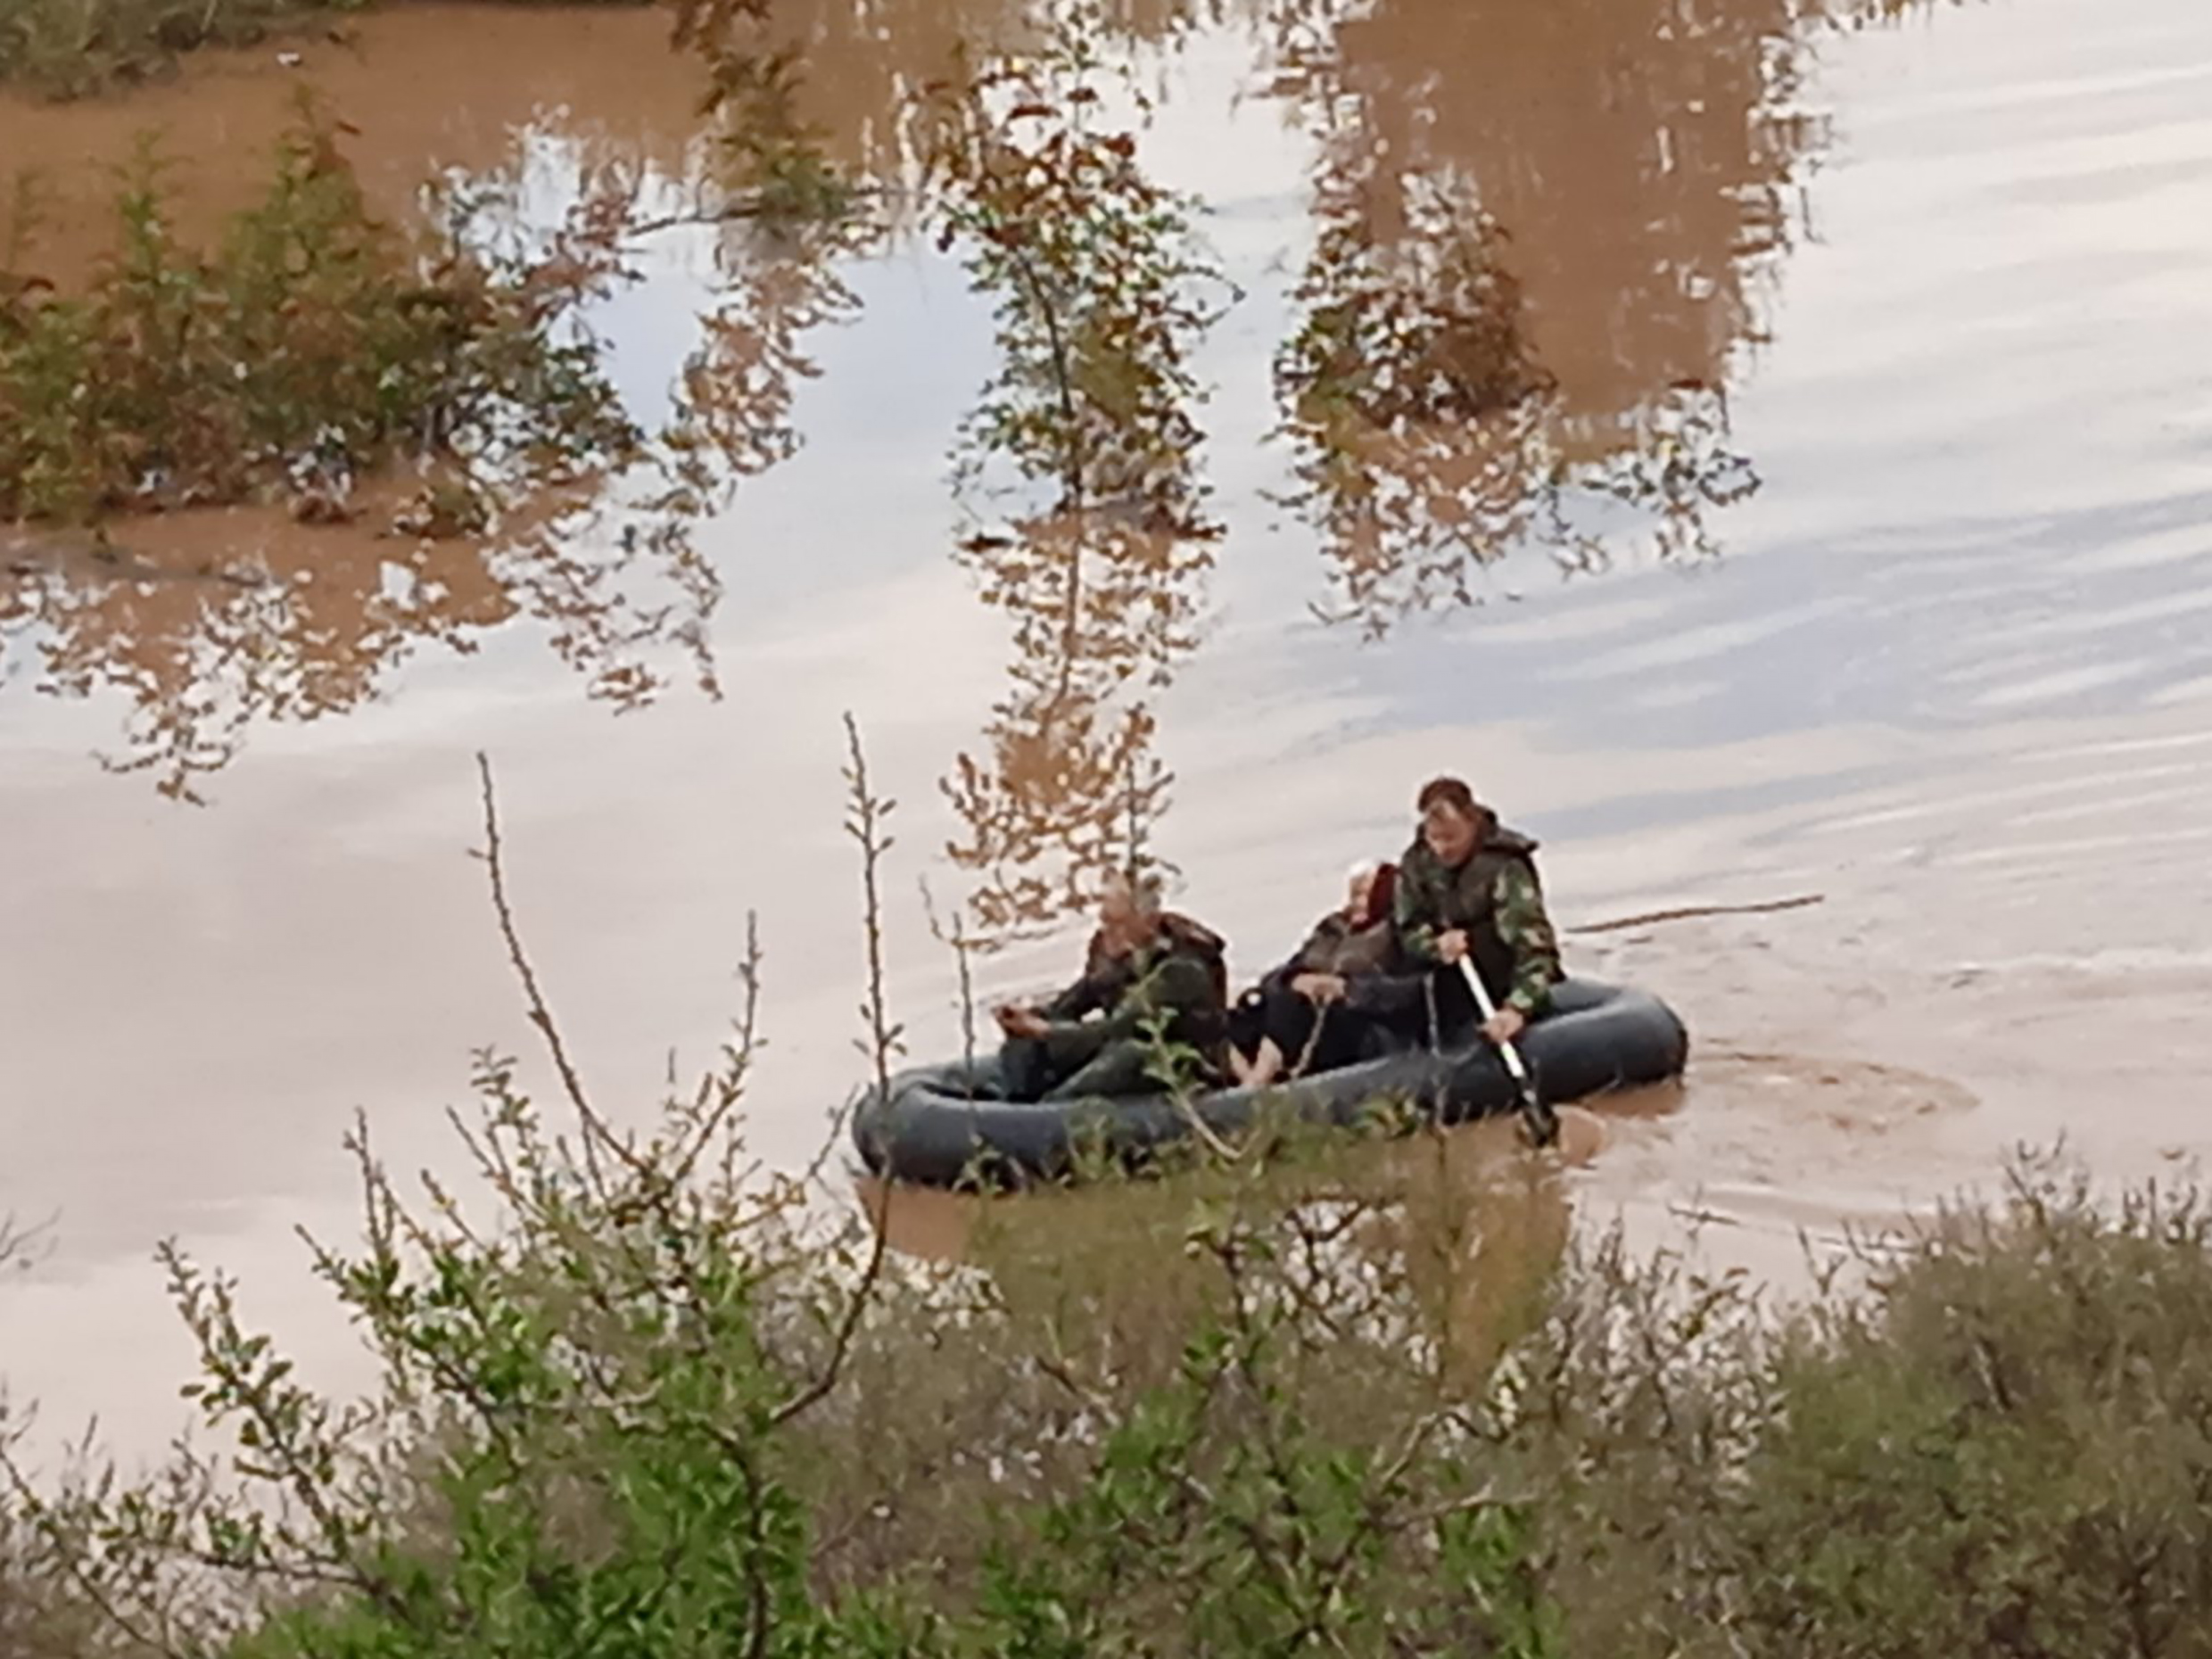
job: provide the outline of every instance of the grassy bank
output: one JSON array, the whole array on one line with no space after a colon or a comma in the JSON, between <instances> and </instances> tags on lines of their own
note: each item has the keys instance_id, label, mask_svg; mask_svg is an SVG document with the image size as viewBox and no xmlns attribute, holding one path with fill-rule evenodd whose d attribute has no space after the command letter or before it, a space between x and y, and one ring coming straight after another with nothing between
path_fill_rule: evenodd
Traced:
<instances>
[{"instance_id":1,"label":"grassy bank","mask_svg":"<svg viewBox=\"0 0 2212 1659\"><path fill-rule=\"evenodd\" d=\"M202 1448L152 1478L26 1469L19 1440L0 1519L0 1647L27 1659L161 1654L245 1659L707 1655L2195 1655L2212 1639L2212 1267L2199 1201L2149 1190L2107 1207L2050 1170L2024 1167L2003 1202L1957 1211L1870 1260L1871 1286L1781 1312L1741 1283L1601 1246L1498 1255L1502 1218L1564 1199L1532 1165L1454 1179L1450 1137L1404 1142L1389 1161L1284 1145L1118 1192L1005 1201L988 1212L965 1267L926 1271L892 1257L866 1219L826 1220L803 1179L759 1179L737 1128L756 1026L749 1002L721 1062L656 1110L606 1112L581 1085L528 974L525 1003L550 1044L557 1104L525 1099L514 1062L487 1054L462 1132L475 1182L417 1191L356 1143L367 1225L315 1262L375 1351L382 1386L359 1407L318 1396L248 1323L238 1287L169 1251L172 1292L201 1350ZM859 837L875 889L885 818L857 766ZM898 1048L879 978L863 1005L879 1067ZM489 849L499 922L522 963L493 830Z\"/></svg>"}]
</instances>

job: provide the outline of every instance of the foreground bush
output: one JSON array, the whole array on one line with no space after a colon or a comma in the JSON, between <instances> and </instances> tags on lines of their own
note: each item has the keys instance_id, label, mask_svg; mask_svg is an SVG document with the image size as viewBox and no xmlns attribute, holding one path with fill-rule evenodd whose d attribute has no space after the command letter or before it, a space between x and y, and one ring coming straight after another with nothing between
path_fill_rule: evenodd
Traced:
<instances>
[{"instance_id":1,"label":"foreground bush","mask_svg":"<svg viewBox=\"0 0 2212 1659\"><path fill-rule=\"evenodd\" d=\"M2212 1640L2204 1566L2212 1540L2212 1267L2196 1202L2144 1194L2109 1211L2046 1171L2025 1170L2007 1206L1956 1213L1873 1264L1872 1283L1779 1316L1736 1280L1630 1260L1616 1241L1561 1256L1566 1207L1554 1171L1465 1134L1364 1146L1258 1145L1172 1179L988 1205L965 1266L923 1270L887 1249L901 1193L873 1191L846 1221L748 1164L734 1128L754 1037L750 1002L721 1061L640 1131L621 1130L586 1094L513 930L492 829L497 910L561 1087L561 1125L523 1095L510 1061L483 1059L476 1117L458 1122L481 1187L407 1196L357 1138L367 1217L362 1240L316 1260L374 1347L381 1383L364 1403L319 1397L242 1320L232 1284L167 1251L174 1292L201 1348L198 1409L234 1449L132 1484L95 1465L35 1482L21 1469L0 1521L0 1630L12 1652L405 1659L433 1655L866 1655L2198 1654ZM871 910L885 812L854 771ZM867 1045L887 1068L897 1040L871 972Z\"/></svg>"},{"instance_id":2,"label":"foreground bush","mask_svg":"<svg viewBox=\"0 0 2212 1659\"><path fill-rule=\"evenodd\" d=\"M2195 1196L2136 1193L2116 1217L2100 1213L2081 1189L2027 1180L2003 1214L1957 1214L1925 1238L1870 1305L1830 1305L1789 1333L1772 1362L1780 1419L1761 1441L1729 1531L1748 1620L1785 1652L2012 1653L2060 1655L2204 1653L2212 1643L2212 1269L2205 1254L2212 1226Z\"/></svg>"},{"instance_id":3,"label":"foreground bush","mask_svg":"<svg viewBox=\"0 0 2212 1659\"><path fill-rule=\"evenodd\" d=\"M1549 1585L1604 1653L1805 1655L2198 1655L2212 1651L2212 1226L2199 1194L2142 1189L2108 1207L2052 1165L2019 1164L2003 1203L1957 1208L1894 1247L1862 1252L1859 1291L1825 1286L1808 1308L1784 1316L1725 1283L1653 1301L1564 1289L1544 1339L1560 1366L1510 1440L1549 1481L1542 1522ZM1609 1267L1600 1285L1630 1283Z\"/></svg>"},{"instance_id":4,"label":"foreground bush","mask_svg":"<svg viewBox=\"0 0 2212 1659\"><path fill-rule=\"evenodd\" d=\"M231 1284L166 1251L174 1292L202 1351L197 1408L236 1453L235 1467L192 1457L142 1486L90 1473L17 1497L47 1564L64 1565L78 1603L113 1610L116 1638L180 1654L283 1655L1287 1651L1321 1643L1374 1653L1546 1652L1550 1617L1523 1561L1521 1506L1488 1491L1452 1348L1432 1340L1418 1256L1357 1193L1314 1203L1256 1170L1212 1175L1067 1274L901 1271L866 1220L823 1220L800 1182L754 1179L731 1128L751 1048L749 1011L722 1061L640 1135L617 1131L578 1085L532 980L532 1013L551 1039L570 1128L547 1124L499 1058L480 1069L481 1114L462 1130L485 1191L408 1201L359 1142L367 1227L359 1245L318 1251L318 1267L375 1346L383 1380L373 1402L354 1407L316 1396L241 1318ZM871 997L872 1047L886 1064L894 1043L879 997ZM858 828L872 849L880 821L866 796Z\"/></svg>"}]
</instances>

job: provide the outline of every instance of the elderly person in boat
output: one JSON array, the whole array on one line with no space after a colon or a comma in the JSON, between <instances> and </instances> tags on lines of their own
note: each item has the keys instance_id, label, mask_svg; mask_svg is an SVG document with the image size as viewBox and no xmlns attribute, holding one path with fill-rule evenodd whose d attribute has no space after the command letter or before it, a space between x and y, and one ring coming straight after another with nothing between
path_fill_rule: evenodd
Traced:
<instances>
[{"instance_id":1,"label":"elderly person in boat","mask_svg":"<svg viewBox=\"0 0 2212 1659\"><path fill-rule=\"evenodd\" d=\"M1001 1061L1009 1093L1015 1099L1055 1100L1144 1093L1168 1085L1164 1065L1175 1049L1193 1056L1209 1081L1217 1075L1226 1031L1226 983L1223 940L1202 924L1163 907L1157 880L1145 874L1118 874L1105 887L1082 978L1040 1007L1003 1006L995 1014L1006 1039Z\"/></svg>"},{"instance_id":2,"label":"elderly person in boat","mask_svg":"<svg viewBox=\"0 0 2212 1659\"><path fill-rule=\"evenodd\" d=\"M1471 962L1498 1011L1482 1026L1482 1035L1494 1044L1510 1042L1548 1008L1551 988L1562 977L1559 952L1534 862L1537 842L1500 825L1496 815L1457 777L1440 777L1427 783L1418 794L1419 833L1403 856L1392 909L1399 944L1408 958L1431 969L1436 1003L1433 1036L1440 1039L1473 1023L1477 1011L1458 964Z\"/></svg>"},{"instance_id":3,"label":"elderly person in boat","mask_svg":"<svg viewBox=\"0 0 2212 1659\"><path fill-rule=\"evenodd\" d=\"M1283 1077L1327 1070L1367 1058L1378 1030L1416 1030L1424 999L1420 967L1408 970L1398 945L1392 913L1397 866L1365 860L1348 871L1346 903L1320 919L1300 948L1243 997L1231 1016L1229 1066L1238 1083L1250 1087L1266 1086Z\"/></svg>"}]
</instances>

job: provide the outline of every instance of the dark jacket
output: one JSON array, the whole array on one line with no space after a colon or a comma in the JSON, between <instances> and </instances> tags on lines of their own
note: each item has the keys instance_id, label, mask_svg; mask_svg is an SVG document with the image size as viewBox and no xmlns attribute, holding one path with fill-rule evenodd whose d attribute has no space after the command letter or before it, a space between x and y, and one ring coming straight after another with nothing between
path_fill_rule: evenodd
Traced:
<instances>
[{"instance_id":1,"label":"dark jacket","mask_svg":"<svg viewBox=\"0 0 2212 1659\"><path fill-rule=\"evenodd\" d=\"M1406 958L1391 917L1357 929L1341 909L1321 917L1297 952L1262 978L1262 990L1287 989L1294 978L1309 973L1331 974L1345 979L1344 1005L1354 1011L1394 1020L1423 1007L1423 966Z\"/></svg>"}]
</instances>

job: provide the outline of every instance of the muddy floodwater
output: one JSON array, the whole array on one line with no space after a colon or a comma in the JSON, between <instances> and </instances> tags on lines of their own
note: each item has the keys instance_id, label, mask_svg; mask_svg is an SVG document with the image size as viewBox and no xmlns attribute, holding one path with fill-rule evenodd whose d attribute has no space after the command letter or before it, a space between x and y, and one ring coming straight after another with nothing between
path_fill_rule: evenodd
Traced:
<instances>
[{"instance_id":1,"label":"muddy floodwater","mask_svg":"<svg viewBox=\"0 0 2212 1659\"><path fill-rule=\"evenodd\" d=\"M886 927L892 998L920 1056L959 1046L956 976L920 895L1022 936L978 965L982 994L1058 976L1081 937L1063 903L1131 819L1248 976L1273 964L1331 900L1346 861L1403 846L1419 780L1457 770L1536 838L1572 970L1658 990L1694 1032L1682 1087L1597 1108L1603 1141L1562 1178L1578 1218L1668 1240L1700 1216L1708 1249L1783 1274L1799 1248L1997 1177L2010 1147L2064 1141L2104 1177L2191 1170L2212 1134L2212 10L2200 0L2005 0L1883 10L1754 0L1382 0L1366 7L1143 4L1113 12L1114 63L1151 103L1143 164L1209 206L1200 228L1237 294L1195 354L1209 537L1086 571L1006 543L948 484L948 448L994 367L991 304L927 238L895 234L811 268L702 225L657 234L594 318L623 395L653 410L734 293L777 317L825 315L779 357L774 318L737 318L788 384L789 443L692 532L721 584L711 604L548 580L496 552L243 510L115 521L108 549L31 525L0 531L0 1214L54 1221L45 1257L0 1291L0 1374L71 1424L95 1410L128 1439L165 1432L186 1359L148 1251L170 1234L243 1275L257 1309L330 1364L345 1342L303 1275L293 1229L348 1226L353 1194L338 1138L358 1109L393 1163L445 1162L474 1049L531 1040L484 895L475 752L496 765L515 900L549 995L599 1096L640 1102L721 1040L751 912L766 956L753 1141L772 1163L806 1160L859 1074L860 874L842 824L845 713L897 808ZM192 63L174 82L87 105L0 104L0 172L45 175L54 270L98 257L91 204L142 126L167 130L184 219L235 209L303 81L343 120L371 198L400 217L431 174L509 179L524 214L555 215L601 169L681 209L697 180L700 75L655 14L406 5L349 19L342 37ZM1365 458L1397 508L1349 519L1301 491L1273 373L1325 292L1332 235L1403 248L1460 197L1495 222L1547 381L1545 455L1637 484L1567 501L1571 531L1522 534L1498 560L1470 556L1487 462L1437 442ZM841 164L896 177L896 103L966 38L1018 44L1035 26L1018 3L775 0L798 40L810 117ZM610 703L574 640L642 660L665 688ZM1578 930L1637 915L1817 896L1819 903ZM950 1208L912 1234L957 1239Z\"/></svg>"}]
</instances>

